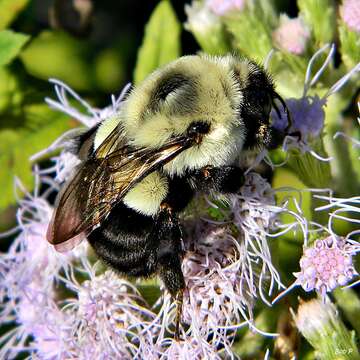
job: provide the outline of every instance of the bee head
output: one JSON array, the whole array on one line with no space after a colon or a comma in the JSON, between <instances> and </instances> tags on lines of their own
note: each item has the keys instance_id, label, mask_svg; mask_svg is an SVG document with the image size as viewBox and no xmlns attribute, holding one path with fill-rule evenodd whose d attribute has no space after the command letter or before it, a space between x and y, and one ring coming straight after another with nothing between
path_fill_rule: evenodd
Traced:
<instances>
[{"instance_id":1,"label":"bee head","mask_svg":"<svg viewBox=\"0 0 360 360\"><path fill-rule=\"evenodd\" d=\"M248 61L248 72L240 76L239 81L241 85L241 90L243 94L243 100L240 105L239 115L244 122L246 130L246 136L244 146L245 149L261 146L268 148L275 148L281 144L287 132L291 125L291 121L290 114L285 102L275 90L273 82L271 78L262 67L252 61ZM276 101L279 101L284 108L288 121L288 125L284 132L280 133L271 126L270 114L273 108L281 118L279 109Z\"/></svg>"}]
</instances>

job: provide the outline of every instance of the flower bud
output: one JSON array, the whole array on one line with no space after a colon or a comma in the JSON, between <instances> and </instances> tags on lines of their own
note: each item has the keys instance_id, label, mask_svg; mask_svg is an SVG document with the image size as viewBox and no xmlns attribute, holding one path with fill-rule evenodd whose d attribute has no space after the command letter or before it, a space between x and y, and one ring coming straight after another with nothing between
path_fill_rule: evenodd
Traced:
<instances>
[{"instance_id":1,"label":"flower bud","mask_svg":"<svg viewBox=\"0 0 360 360\"><path fill-rule=\"evenodd\" d=\"M340 8L340 14L341 18L348 27L349 29L358 33L360 33L360 4L358 0L344 0L342 5Z\"/></svg>"},{"instance_id":2,"label":"flower bud","mask_svg":"<svg viewBox=\"0 0 360 360\"><path fill-rule=\"evenodd\" d=\"M193 1L191 5L185 5L185 12L187 15L187 21L184 26L186 30L191 31L204 51L210 54L225 54L230 50L223 25L220 19L210 8L207 4L201 1Z\"/></svg>"},{"instance_id":3,"label":"flower bud","mask_svg":"<svg viewBox=\"0 0 360 360\"><path fill-rule=\"evenodd\" d=\"M231 11L239 11L243 10L246 1L244 0L207 0L207 6L210 8L213 13L219 16L223 16Z\"/></svg>"},{"instance_id":4,"label":"flower bud","mask_svg":"<svg viewBox=\"0 0 360 360\"><path fill-rule=\"evenodd\" d=\"M298 309L297 313L294 317L295 323L299 330L306 339L314 348L316 352L316 358L321 359L359 359L359 354L354 339L339 317L335 305L327 298L325 302L318 299L314 299L308 302L301 302Z\"/></svg>"},{"instance_id":5,"label":"flower bud","mask_svg":"<svg viewBox=\"0 0 360 360\"><path fill-rule=\"evenodd\" d=\"M291 19L286 15L280 15L280 24L278 28L273 32L273 40L276 46L283 50L296 55L300 55L304 53L308 41L310 37L310 30L306 25L301 18L297 18Z\"/></svg>"}]
</instances>

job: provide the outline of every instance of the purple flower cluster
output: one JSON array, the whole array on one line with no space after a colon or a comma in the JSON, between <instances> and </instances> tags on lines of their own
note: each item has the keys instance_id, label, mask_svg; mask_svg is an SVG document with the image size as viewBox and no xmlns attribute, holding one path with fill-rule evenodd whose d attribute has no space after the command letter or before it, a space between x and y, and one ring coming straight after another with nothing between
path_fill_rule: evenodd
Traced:
<instances>
[{"instance_id":1,"label":"purple flower cluster","mask_svg":"<svg viewBox=\"0 0 360 360\"><path fill-rule=\"evenodd\" d=\"M352 245L348 243L343 239L336 236L331 235L326 238L316 240L313 246L305 248L300 263L301 271L294 274L297 279L296 283L302 286L305 291L317 290L323 297L328 292L339 286L343 286L354 277L357 273L353 265L353 261L354 249Z\"/></svg>"},{"instance_id":2,"label":"purple flower cluster","mask_svg":"<svg viewBox=\"0 0 360 360\"><path fill-rule=\"evenodd\" d=\"M292 148L296 148L302 152L309 152L316 157L321 159L311 148L311 143L319 137L324 127L325 113L324 108L326 105L328 97L337 92L346 84L353 75L360 71L360 63L356 66L348 73L336 82L323 97L308 95L309 89L315 85L326 68L333 59L335 52L335 46L327 44L313 55L309 62L305 77L303 93L302 98L290 98L285 101L291 115L292 121L292 125L289 130L289 134L284 141L283 148L286 151ZM284 130L288 124L287 116L284 110L280 112L281 118L274 109L271 114L273 125L276 129ZM322 56L330 46L330 49L326 59L315 75L311 76L314 63L320 56ZM292 134L298 133L302 136L292 136Z\"/></svg>"}]
</instances>

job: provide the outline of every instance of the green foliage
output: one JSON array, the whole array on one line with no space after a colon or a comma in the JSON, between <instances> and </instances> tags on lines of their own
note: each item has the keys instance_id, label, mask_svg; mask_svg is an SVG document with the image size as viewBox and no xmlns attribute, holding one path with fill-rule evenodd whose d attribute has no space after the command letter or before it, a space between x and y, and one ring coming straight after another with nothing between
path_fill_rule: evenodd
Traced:
<instances>
[{"instance_id":1,"label":"green foliage","mask_svg":"<svg viewBox=\"0 0 360 360\"><path fill-rule=\"evenodd\" d=\"M20 52L22 48L30 38L28 35L18 33L8 30L0 31L0 67L9 64Z\"/></svg>"},{"instance_id":2,"label":"green foliage","mask_svg":"<svg viewBox=\"0 0 360 360\"><path fill-rule=\"evenodd\" d=\"M306 217L309 218L311 217L310 203L310 195L308 192L300 193L295 190L305 190L306 186L294 172L289 169L283 168L279 168L274 174L272 185L273 189L284 189L276 192L277 203L282 203L286 201L290 201L289 205L289 209L296 212L296 207L292 199L296 199ZM295 220L292 215L287 214L283 213L280 219L285 223L291 223ZM298 240L300 244L303 241L302 234L298 234L299 239ZM294 241L294 234L288 234ZM288 190L291 183L291 190Z\"/></svg>"},{"instance_id":3,"label":"green foliage","mask_svg":"<svg viewBox=\"0 0 360 360\"><path fill-rule=\"evenodd\" d=\"M162 0L155 9L145 29L145 35L141 46L138 52L137 61L134 73L134 83L137 84L144 79L147 75L160 66L164 65L180 56L180 37L181 27L173 10L169 1L167 0Z\"/></svg>"},{"instance_id":4,"label":"green foliage","mask_svg":"<svg viewBox=\"0 0 360 360\"><path fill-rule=\"evenodd\" d=\"M307 152L304 155L297 150L289 150L290 156L288 164L289 166L297 175L306 186L310 188L327 188L330 186L331 176L331 171L329 162L316 159L315 157ZM318 138L317 140L312 142L312 147L315 152L324 158L328 158L328 154L325 151L322 138Z\"/></svg>"},{"instance_id":5,"label":"green foliage","mask_svg":"<svg viewBox=\"0 0 360 360\"><path fill-rule=\"evenodd\" d=\"M19 14L26 6L29 2L29 0L0 0L0 30L4 29L11 24L11 23Z\"/></svg>"},{"instance_id":6,"label":"green foliage","mask_svg":"<svg viewBox=\"0 0 360 360\"><path fill-rule=\"evenodd\" d=\"M351 324L358 334L360 334L360 320L359 316L360 312L360 300L354 289L349 288L343 289L337 288L339 289L335 289L333 294L337 302L339 307L344 313L347 319Z\"/></svg>"},{"instance_id":7,"label":"green foliage","mask_svg":"<svg viewBox=\"0 0 360 360\"><path fill-rule=\"evenodd\" d=\"M254 331L247 331L241 339L235 343L233 347L233 351L242 359L252 359L256 358L259 353L259 350L263 350L265 346L266 337ZM274 315L274 309L268 310L270 309L264 308L255 319L255 325L263 331L271 332L275 331L276 327L276 323ZM240 329L240 333L242 332Z\"/></svg>"},{"instance_id":8,"label":"green foliage","mask_svg":"<svg viewBox=\"0 0 360 360\"><path fill-rule=\"evenodd\" d=\"M95 60L94 68L95 72L95 78L97 87L106 92L117 92L119 84L123 83L125 77L123 59L120 54L120 52L113 48L109 48L100 52L97 56Z\"/></svg>"},{"instance_id":9,"label":"green foliage","mask_svg":"<svg viewBox=\"0 0 360 360\"><path fill-rule=\"evenodd\" d=\"M247 9L242 12L235 13L225 18L224 21L227 29L233 38L233 46L238 52L258 61L262 63L272 48L272 43L270 29L262 17L260 12L261 8L257 8L253 11Z\"/></svg>"},{"instance_id":10,"label":"green foliage","mask_svg":"<svg viewBox=\"0 0 360 360\"><path fill-rule=\"evenodd\" d=\"M340 22L338 30L339 34L341 53L342 59L344 63L348 70L354 67L360 60L360 35L354 31L351 31L344 23Z\"/></svg>"},{"instance_id":11,"label":"green foliage","mask_svg":"<svg viewBox=\"0 0 360 360\"><path fill-rule=\"evenodd\" d=\"M316 43L314 46L314 50L326 43L333 41L336 27L334 26L336 21L335 18L335 9L333 0L298 0L297 3L300 11L300 15L304 18L306 22L312 30Z\"/></svg>"},{"instance_id":12,"label":"green foliage","mask_svg":"<svg viewBox=\"0 0 360 360\"><path fill-rule=\"evenodd\" d=\"M71 127L76 126L75 122L71 120L64 114L53 111L45 104L34 104L25 107L23 115L24 119L23 126L14 128L7 128L0 131L0 168L8 170L0 172L0 187L2 190L2 195L0 198L0 211L4 210L8 206L15 203L14 190L14 177L17 176L30 191L33 186L33 176L31 170L32 166L28 158L35 153L47 147L54 140Z\"/></svg>"},{"instance_id":13,"label":"green foliage","mask_svg":"<svg viewBox=\"0 0 360 360\"><path fill-rule=\"evenodd\" d=\"M18 112L20 108L19 108L23 100L23 94L20 89L20 85L19 80L7 67L0 67L0 115L6 112L10 112L14 113ZM1 121L0 124L1 127Z\"/></svg>"},{"instance_id":14,"label":"green foliage","mask_svg":"<svg viewBox=\"0 0 360 360\"><path fill-rule=\"evenodd\" d=\"M52 31L44 31L35 38L22 53L20 57L28 73L40 79L47 80L52 77L59 79L63 81L72 87L78 90L89 90L93 88L94 84L92 78L92 70L86 56L88 49L87 44L70 36L64 32Z\"/></svg>"}]
</instances>

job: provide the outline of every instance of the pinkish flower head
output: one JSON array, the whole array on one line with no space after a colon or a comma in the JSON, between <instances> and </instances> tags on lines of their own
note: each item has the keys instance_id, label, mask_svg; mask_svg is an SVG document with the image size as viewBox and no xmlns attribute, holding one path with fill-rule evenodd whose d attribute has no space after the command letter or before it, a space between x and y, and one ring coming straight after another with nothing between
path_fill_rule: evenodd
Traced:
<instances>
[{"instance_id":1,"label":"pinkish flower head","mask_svg":"<svg viewBox=\"0 0 360 360\"><path fill-rule=\"evenodd\" d=\"M76 349L73 332L74 332L74 326L76 323L76 319L73 313L69 311L61 311L56 304L48 301L47 306L38 306L37 318L31 329L31 335L33 338L31 345L36 351L36 355L43 359L68 358L72 358L76 356Z\"/></svg>"},{"instance_id":2,"label":"pinkish flower head","mask_svg":"<svg viewBox=\"0 0 360 360\"><path fill-rule=\"evenodd\" d=\"M0 307L0 323L15 321L17 325L14 330L13 335L8 337L6 343L1 344L0 358L12 358L12 354L21 353L31 337L35 340L32 345L37 342L37 334L44 333L48 334L38 343L46 347L46 339L50 338L49 331L51 324L61 317L57 324L61 327L64 323L64 318L54 302L55 297L54 284L59 281L59 273L61 269L66 271L70 265L70 259L59 255L46 240L47 225L52 214L52 209L44 197L39 197L37 186L34 195L28 194L18 181L17 186L25 193L25 197L19 201L19 208L17 212L18 228L21 231L6 254L0 254L0 274L1 278L0 287L0 292L3 301ZM54 340L60 330L56 330L52 329ZM57 352L61 353L60 345ZM61 342L59 335L56 339ZM40 351L40 347L33 346ZM44 355L43 358L51 358Z\"/></svg>"},{"instance_id":3,"label":"pinkish flower head","mask_svg":"<svg viewBox=\"0 0 360 360\"><path fill-rule=\"evenodd\" d=\"M219 16L222 16L232 11L240 11L244 9L246 2L246 0L207 0L206 5L210 8L213 13Z\"/></svg>"},{"instance_id":4,"label":"pinkish flower head","mask_svg":"<svg viewBox=\"0 0 360 360\"><path fill-rule=\"evenodd\" d=\"M317 290L324 297L325 293L331 291L337 287L344 285L354 277L357 273L353 265L353 257L355 252L353 246L342 238L331 234L328 238L316 240L312 247L305 247L300 263L301 271L294 274L297 279L296 284L301 285L306 292Z\"/></svg>"},{"instance_id":5,"label":"pinkish flower head","mask_svg":"<svg viewBox=\"0 0 360 360\"><path fill-rule=\"evenodd\" d=\"M360 7L359 0L344 0L341 6L340 7L340 14L341 18L348 27L351 30L360 33Z\"/></svg>"},{"instance_id":6,"label":"pinkish flower head","mask_svg":"<svg viewBox=\"0 0 360 360\"><path fill-rule=\"evenodd\" d=\"M230 347L231 339L229 333L242 326L248 325L252 330L262 332L253 325L253 309L256 299L260 298L268 304L267 297L271 293L274 286L282 287L279 276L271 261L270 251L267 241L267 235L274 226L278 214L282 209L275 206L274 194L269 183L259 175L255 173L249 173L239 194L232 196L228 199L228 209L219 209L224 219L223 221L204 220L194 232L191 239L185 239L188 250L183 261L183 269L186 285L186 290L184 295L183 320L190 327L186 333L196 334L203 339L211 338L211 344L215 346L226 344Z\"/></svg>"},{"instance_id":7,"label":"pinkish flower head","mask_svg":"<svg viewBox=\"0 0 360 360\"><path fill-rule=\"evenodd\" d=\"M278 28L272 34L275 45L279 48L296 55L300 55L304 53L308 41L310 37L310 31L309 29L301 18L297 18L291 19L286 15L280 15L280 24Z\"/></svg>"},{"instance_id":8,"label":"pinkish flower head","mask_svg":"<svg viewBox=\"0 0 360 360\"><path fill-rule=\"evenodd\" d=\"M165 349L162 353L161 359L175 359L194 360L209 359L218 360L222 359L222 358L216 348L207 343L205 340L199 343L197 339L190 335L179 341L169 338L164 340L161 345Z\"/></svg>"},{"instance_id":9,"label":"pinkish flower head","mask_svg":"<svg viewBox=\"0 0 360 360\"><path fill-rule=\"evenodd\" d=\"M81 284L77 284L68 278L67 286L76 293L77 299L70 302L72 311L74 311L78 320L77 342L84 357L92 357L102 354L107 354L111 357L133 358L138 349L137 347L144 338L150 339L155 336L154 329L149 325L155 319L155 314L146 309L147 305L133 285L122 279L116 274L109 270L100 275L95 275L90 266L88 266L87 271L91 278L85 281Z\"/></svg>"},{"instance_id":10,"label":"pinkish flower head","mask_svg":"<svg viewBox=\"0 0 360 360\"><path fill-rule=\"evenodd\" d=\"M234 264L237 256L237 249L235 243L227 233L225 229L218 228L211 231L202 239L197 239L194 251L188 251L183 261L183 271L186 283L186 290L184 296L183 321L190 325L197 325L202 333L208 334L216 330L218 326L231 325L232 321L239 322L244 320L240 317L242 312L249 312L243 309L248 304L251 308L250 300L241 296L240 288L241 286L241 274L238 264Z\"/></svg>"}]
</instances>

